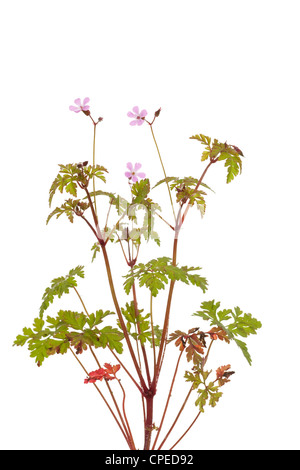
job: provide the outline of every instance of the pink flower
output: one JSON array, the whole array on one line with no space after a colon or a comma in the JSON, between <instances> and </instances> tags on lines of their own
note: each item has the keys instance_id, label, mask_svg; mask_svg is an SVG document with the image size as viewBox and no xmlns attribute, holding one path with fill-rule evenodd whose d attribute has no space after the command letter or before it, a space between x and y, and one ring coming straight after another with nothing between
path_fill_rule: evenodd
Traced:
<instances>
[{"instance_id":1,"label":"pink flower","mask_svg":"<svg viewBox=\"0 0 300 470\"><path fill-rule=\"evenodd\" d=\"M133 118L135 119L129 123L132 126L137 125L139 126L143 124L144 123L144 119L147 115L148 114L146 110L144 109L140 112L138 106L134 106L132 109L133 112L129 111L127 114L128 117Z\"/></svg>"},{"instance_id":2,"label":"pink flower","mask_svg":"<svg viewBox=\"0 0 300 470\"><path fill-rule=\"evenodd\" d=\"M80 98L74 100L74 103L78 106L72 106L74 105L69 106L70 111L75 111L73 112L78 113L82 111L88 111L89 109L89 105L86 104L90 101L90 98L86 97L86 99L85 97L82 104Z\"/></svg>"},{"instance_id":3,"label":"pink flower","mask_svg":"<svg viewBox=\"0 0 300 470\"><path fill-rule=\"evenodd\" d=\"M130 171L125 172L125 176L131 181L135 183L136 182L137 182L139 178L143 178L142 179L146 177L145 173L141 172L137 172L141 167L142 165L139 163L135 163L134 168L133 165L131 162L127 162L127 167Z\"/></svg>"}]
</instances>

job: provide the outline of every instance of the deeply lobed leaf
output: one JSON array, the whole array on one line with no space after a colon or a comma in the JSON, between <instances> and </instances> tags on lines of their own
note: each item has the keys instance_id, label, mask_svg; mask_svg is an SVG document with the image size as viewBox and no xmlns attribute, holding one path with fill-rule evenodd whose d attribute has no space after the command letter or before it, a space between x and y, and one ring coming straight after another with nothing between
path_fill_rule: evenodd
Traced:
<instances>
[{"instance_id":1,"label":"deeply lobed leaf","mask_svg":"<svg viewBox=\"0 0 300 470\"><path fill-rule=\"evenodd\" d=\"M252 361L251 357L247 348L246 343L237 338L240 336L247 337L251 334L256 334L257 330L262 327L261 322L254 318L250 313L244 314L239 307L235 307L234 310L229 309L219 310L220 302L211 301L204 301L201 305L202 310L196 312L194 315L209 321L211 325L216 325L226 332L227 335L230 340L234 340L237 345L242 351L249 364L251 365Z\"/></svg>"}]
</instances>

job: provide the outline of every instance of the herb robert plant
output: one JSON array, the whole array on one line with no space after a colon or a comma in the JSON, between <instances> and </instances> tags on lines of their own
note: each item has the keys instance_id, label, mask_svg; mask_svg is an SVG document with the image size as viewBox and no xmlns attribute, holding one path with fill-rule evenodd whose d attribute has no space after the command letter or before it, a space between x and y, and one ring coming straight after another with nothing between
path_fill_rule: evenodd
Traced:
<instances>
[{"instance_id":1,"label":"herb robert plant","mask_svg":"<svg viewBox=\"0 0 300 470\"><path fill-rule=\"evenodd\" d=\"M75 218L80 219L94 238L92 261L97 258L106 273L112 301L111 310L89 311L80 293L79 283L84 276L84 266L73 267L66 275L53 279L43 294L40 310L31 328L24 328L22 334L17 336L14 345L22 346L26 344L37 365L41 366L45 359L55 354L71 354L83 372L83 383L93 386L110 412L129 449L139 449L142 444L145 450L173 449L189 431L207 406L215 407L222 395L223 386L232 379L231 365L221 363L215 371L209 368L209 360L216 342L225 345L235 342L250 365L252 360L244 339L255 333L262 324L249 313L244 313L239 307L222 309L219 300L199 301L199 310L191 313L195 317L195 326L187 331L176 330L170 334L169 328L174 290L178 282L195 287L205 294L208 284L199 267L180 266L177 261L178 242L183 225L191 208L198 208L202 216L206 209L206 191L211 189L203 182L207 173L214 165L225 164L227 184L232 182L242 169L243 152L237 147L200 134L190 137L204 146L201 158L204 166L196 176L168 176L161 155L153 129L162 109L155 112L152 121L147 120L148 112L135 106L128 114L131 126L149 128L162 169L162 178L151 188L150 181L141 170L142 164L127 162L124 173L128 183L128 195L124 197L105 188L107 169L97 163L95 158L96 130L103 118L93 119L88 98L75 100L75 105L69 107L72 112L85 115L93 125L93 147L92 162L60 164L59 171L50 188L49 205L58 192L67 194L64 202L49 214L47 224L54 216L59 219L64 213L72 224ZM153 227L157 220L167 225L171 240L170 249L171 257L163 256L144 262L139 262L145 243L153 241L160 245L160 237ZM123 285L129 301L121 306L117 294L122 286L116 285L110 265L110 252L117 249L124 262ZM140 402L140 418L144 428L143 442L139 442L140 435L132 425L133 418L137 420L137 406L130 410L126 398L126 379L133 383ZM55 299L69 293L78 297L79 311L60 310L52 316L44 315ZM159 396L160 377L163 364L169 360L169 388L162 414L157 414L155 404ZM169 406L181 360L186 362L184 379L187 384L187 393L184 401L178 404L174 393L171 410ZM175 443L172 432L191 398L197 409L193 421L181 429ZM154 199L159 185L165 185L170 206L170 215L166 215ZM168 289L166 305L161 302L158 315L153 306L153 301L164 289ZM89 371L84 367L85 357L90 354L94 357L95 370ZM129 354L126 363L122 358L124 348ZM164 425L168 413L171 424L169 428Z\"/></svg>"}]
</instances>

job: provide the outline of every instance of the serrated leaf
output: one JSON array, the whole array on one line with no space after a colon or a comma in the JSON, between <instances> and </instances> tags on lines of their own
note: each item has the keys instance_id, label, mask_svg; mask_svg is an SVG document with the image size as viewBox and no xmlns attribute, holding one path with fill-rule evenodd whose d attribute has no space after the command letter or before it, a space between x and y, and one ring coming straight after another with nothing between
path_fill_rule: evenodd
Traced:
<instances>
[{"instance_id":1,"label":"serrated leaf","mask_svg":"<svg viewBox=\"0 0 300 470\"><path fill-rule=\"evenodd\" d=\"M213 301L206 301L201 304L202 310L193 314L211 322L210 325L215 325L224 330L229 340L234 340L237 345L241 350L250 365L252 361L246 345L245 343L237 338L239 336L246 337L252 334L256 334L257 329L261 328L262 324L250 314L244 314L239 307L235 307L234 312L230 309L219 310L220 302L215 303L214 299Z\"/></svg>"},{"instance_id":2,"label":"serrated leaf","mask_svg":"<svg viewBox=\"0 0 300 470\"><path fill-rule=\"evenodd\" d=\"M143 202L147 196L150 190L150 184L149 179L146 178L136 182L132 185L131 191L133 196L132 204L138 204L143 203Z\"/></svg>"},{"instance_id":3,"label":"serrated leaf","mask_svg":"<svg viewBox=\"0 0 300 470\"><path fill-rule=\"evenodd\" d=\"M170 258L166 257L161 257L151 260L145 264L140 263L134 266L129 273L125 276L124 289L127 294L129 293L135 279L138 279L140 287L144 286L148 288L153 296L156 297L161 289L164 289L166 284L168 284L169 280L176 281L180 281L188 284L190 283L199 287L204 291L207 289L207 284L206 279L195 274L189 272L201 269L192 267L190 268L185 266L181 268L172 264Z\"/></svg>"},{"instance_id":4,"label":"serrated leaf","mask_svg":"<svg viewBox=\"0 0 300 470\"><path fill-rule=\"evenodd\" d=\"M84 327L87 321L85 314L71 311L69 310L60 310L58 313L58 317L67 325L75 329L79 330L83 330Z\"/></svg>"},{"instance_id":5,"label":"serrated leaf","mask_svg":"<svg viewBox=\"0 0 300 470\"><path fill-rule=\"evenodd\" d=\"M100 339L99 341L100 344L104 349L108 344L111 349L117 350L115 351L120 355L123 351L123 347L122 342L123 336L121 332L115 328L110 327L112 326L109 326L105 327L101 330L99 330L100 335Z\"/></svg>"},{"instance_id":6,"label":"serrated leaf","mask_svg":"<svg viewBox=\"0 0 300 470\"><path fill-rule=\"evenodd\" d=\"M45 323L43 319L39 318L35 318L34 321L33 326L34 324L34 330L37 332L41 331Z\"/></svg>"},{"instance_id":7,"label":"serrated leaf","mask_svg":"<svg viewBox=\"0 0 300 470\"><path fill-rule=\"evenodd\" d=\"M79 266L69 271L68 275L56 278L51 281L51 286L46 289L42 297L42 303L40 309L40 317L42 318L43 313L49 306L53 302L55 295L59 298L64 294L69 293L70 289L77 286L77 281L74 276L84 277L84 266Z\"/></svg>"},{"instance_id":8,"label":"serrated leaf","mask_svg":"<svg viewBox=\"0 0 300 470\"><path fill-rule=\"evenodd\" d=\"M94 313L90 314L88 318L87 317L87 322L90 328L93 328L103 322L104 318L110 315L114 315L116 313L109 311L98 310Z\"/></svg>"}]
</instances>

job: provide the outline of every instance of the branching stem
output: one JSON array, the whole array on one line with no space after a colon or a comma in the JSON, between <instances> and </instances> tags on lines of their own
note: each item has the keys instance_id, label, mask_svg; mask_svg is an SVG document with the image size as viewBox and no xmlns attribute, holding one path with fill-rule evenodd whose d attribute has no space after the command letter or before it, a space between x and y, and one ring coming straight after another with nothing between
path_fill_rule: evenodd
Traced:
<instances>
[{"instance_id":1,"label":"branching stem","mask_svg":"<svg viewBox=\"0 0 300 470\"><path fill-rule=\"evenodd\" d=\"M128 445L131 446L130 441L129 443L128 438L120 423L112 409L104 396L97 385L94 382L93 384L94 386L104 401L109 410L114 418L122 433ZM85 372L87 376L89 375L87 371L81 362L78 358L76 354L73 351L71 347L70 350L77 361Z\"/></svg>"},{"instance_id":2,"label":"branching stem","mask_svg":"<svg viewBox=\"0 0 300 470\"><path fill-rule=\"evenodd\" d=\"M176 424L187 402L193 389L193 385L192 385L185 399L183 404L178 413L173 423L170 428L165 437L158 448L158 450L160 450L172 431Z\"/></svg>"},{"instance_id":3,"label":"branching stem","mask_svg":"<svg viewBox=\"0 0 300 470\"><path fill-rule=\"evenodd\" d=\"M163 425L166 414L174 385L176 376L177 374L179 365L184 349L180 352L180 353L175 369L172 381L167 399L165 407L161 421L159 427L155 440L152 447L152 451L154 449L159 436Z\"/></svg>"}]
</instances>

